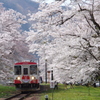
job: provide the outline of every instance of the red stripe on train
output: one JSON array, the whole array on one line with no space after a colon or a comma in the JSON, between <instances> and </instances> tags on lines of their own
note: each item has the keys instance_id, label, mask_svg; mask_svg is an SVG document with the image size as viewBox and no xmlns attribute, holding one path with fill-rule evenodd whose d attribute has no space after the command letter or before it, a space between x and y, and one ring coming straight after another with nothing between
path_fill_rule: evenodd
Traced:
<instances>
[{"instance_id":1,"label":"red stripe on train","mask_svg":"<svg viewBox=\"0 0 100 100\"><path fill-rule=\"evenodd\" d=\"M19 80L14 80L14 84L21 84L21 81Z\"/></svg>"},{"instance_id":2,"label":"red stripe on train","mask_svg":"<svg viewBox=\"0 0 100 100\"><path fill-rule=\"evenodd\" d=\"M19 63L15 63L15 65L36 65L38 63L32 62L17 62Z\"/></svg>"},{"instance_id":3,"label":"red stripe on train","mask_svg":"<svg viewBox=\"0 0 100 100\"><path fill-rule=\"evenodd\" d=\"M37 78L36 80L33 80L29 83L38 83L38 82Z\"/></svg>"},{"instance_id":4,"label":"red stripe on train","mask_svg":"<svg viewBox=\"0 0 100 100\"><path fill-rule=\"evenodd\" d=\"M30 79L30 77L28 76L22 76L22 79Z\"/></svg>"}]
</instances>

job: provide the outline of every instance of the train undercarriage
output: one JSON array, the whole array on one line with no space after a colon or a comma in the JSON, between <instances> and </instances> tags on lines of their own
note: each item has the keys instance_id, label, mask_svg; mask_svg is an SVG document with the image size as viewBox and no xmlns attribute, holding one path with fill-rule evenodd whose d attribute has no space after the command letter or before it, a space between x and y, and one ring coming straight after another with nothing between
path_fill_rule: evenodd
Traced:
<instances>
[{"instance_id":1,"label":"train undercarriage","mask_svg":"<svg viewBox=\"0 0 100 100\"><path fill-rule=\"evenodd\" d=\"M15 84L16 89L25 90L25 91L28 90L26 91L31 90L38 90L40 87L39 82L38 84L34 83L30 84L26 83L22 84Z\"/></svg>"}]
</instances>

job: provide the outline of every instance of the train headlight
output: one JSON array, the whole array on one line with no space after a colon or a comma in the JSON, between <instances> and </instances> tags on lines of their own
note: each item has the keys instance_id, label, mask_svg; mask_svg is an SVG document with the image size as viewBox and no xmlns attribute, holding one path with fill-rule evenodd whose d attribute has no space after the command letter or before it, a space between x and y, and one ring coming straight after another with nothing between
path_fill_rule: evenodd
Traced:
<instances>
[{"instance_id":1,"label":"train headlight","mask_svg":"<svg viewBox=\"0 0 100 100\"><path fill-rule=\"evenodd\" d=\"M15 79L19 80L22 78L18 77Z\"/></svg>"},{"instance_id":2,"label":"train headlight","mask_svg":"<svg viewBox=\"0 0 100 100\"><path fill-rule=\"evenodd\" d=\"M36 78L33 76L30 78L33 80Z\"/></svg>"}]
</instances>

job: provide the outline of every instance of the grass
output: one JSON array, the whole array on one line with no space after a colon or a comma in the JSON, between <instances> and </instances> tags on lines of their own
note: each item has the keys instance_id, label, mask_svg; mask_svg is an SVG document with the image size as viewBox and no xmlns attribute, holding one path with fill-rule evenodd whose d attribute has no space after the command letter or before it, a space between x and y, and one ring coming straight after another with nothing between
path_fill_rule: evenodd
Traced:
<instances>
[{"instance_id":1,"label":"grass","mask_svg":"<svg viewBox=\"0 0 100 100\"><path fill-rule=\"evenodd\" d=\"M40 100L45 100L45 97L47 94L49 99L47 100L100 100L100 87L95 87L97 88L92 87L80 86L74 86L74 88L70 88L70 86L67 86L67 90L66 87L64 85L60 84L59 83L59 87L58 91L56 88L56 90L52 89L45 89L45 90L42 94L41 92L41 96ZM10 96L13 92L14 94L16 90L15 87L7 86L0 85L0 98L4 98ZM48 84L47 84L48 86L50 85Z\"/></svg>"},{"instance_id":2,"label":"grass","mask_svg":"<svg viewBox=\"0 0 100 100\"><path fill-rule=\"evenodd\" d=\"M0 85L0 98L2 98L6 97L10 95L14 92L15 92L16 88L15 90L15 87L7 86Z\"/></svg>"},{"instance_id":3,"label":"grass","mask_svg":"<svg viewBox=\"0 0 100 100\"><path fill-rule=\"evenodd\" d=\"M100 100L100 87L95 87L97 88L92 87L80 86L74 86L74 88L70 88L70 86L67 87L67 90L64 85L59 85L59 89L57 90L51 89L47 91L47 89L43 94L42 92L41 99L39 100L45 100L45 95L48 95L49 100Z\"/></svg>"}]
</instances>

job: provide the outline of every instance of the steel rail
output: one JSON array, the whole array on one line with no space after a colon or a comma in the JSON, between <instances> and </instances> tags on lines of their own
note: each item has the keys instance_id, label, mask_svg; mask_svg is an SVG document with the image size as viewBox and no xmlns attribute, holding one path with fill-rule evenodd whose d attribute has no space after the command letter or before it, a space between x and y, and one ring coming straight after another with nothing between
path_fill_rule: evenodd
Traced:
<instances>
[{"instance_id":1,"label":"steel rail","mask_svg":"<svg viewBox=\"0 0 100 100\"><path fill-rule=\"evenodd\" d=\"M24 99L31 95L32 93L31 92L27 94L19 99L19 100L23 100Z\"/></svg>"},{"instance_id":2,"label":"steel rail","mask_svg":"<svg viewBox=\"0 0 100 100\"><path fill-rule=\"evenodd\" d=\"M16 97L22 94L20 93L17 94L5 99L6 100L11 100L11 99Z\"/></svg>"},{"instance_id":3,"label":"steel rail","mask_svg":"<svg viewBox=\"0 0 100 100\"><path fill-rule=\"evenodd\" d=\"M22 94L23 93L18 93L20 94L17 94L8 98L4 99L6 100L10 100L13 99ZM20 98L18 99L21 100L22 100L26 98L31 94L33 94L31 92L26 94Z\"/></svg>"}]
</instances>

